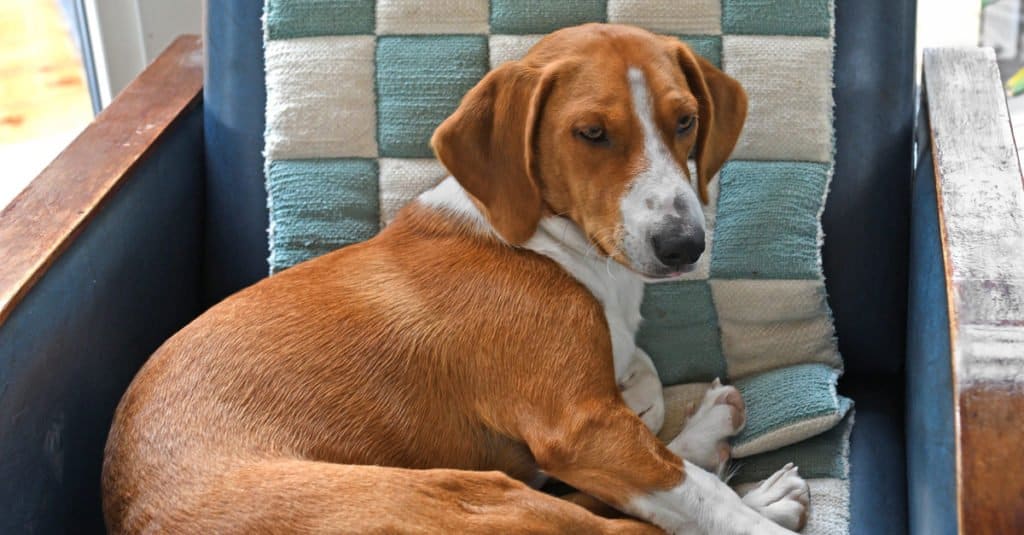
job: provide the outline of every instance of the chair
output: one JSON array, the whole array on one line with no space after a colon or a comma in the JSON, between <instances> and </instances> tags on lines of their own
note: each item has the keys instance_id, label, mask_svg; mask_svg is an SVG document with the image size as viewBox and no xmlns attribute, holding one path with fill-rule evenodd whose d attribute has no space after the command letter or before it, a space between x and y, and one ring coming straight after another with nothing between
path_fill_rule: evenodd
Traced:
<instances>
[{"instance_id":1,"label":"chair","mask_svg":"<svg viewBox=\"0 0 1024 535\"><path fill-rule=\"evenodd\" d=\"M1013 449L1024 436L1024 366L1016 358L1024 352L1024 189L993 55L985 50L940 50L927 53L915 152L914 0L838 2L835 88L837 148L835 176L824 217L824 267L846 372L839 389L857 402L857 420L851 440L852 534L1024 532L1024 519L1015 512L1024 500L1024 463ZM113 410L136 369L161 342L211 304L267 274L267 218L262 161L264 104L261 1L208 2L205 41L183 36L154 61L0 216L0 366L0 532L103 531L98 482L102 451Z\"/></svg>"}]
</instances>

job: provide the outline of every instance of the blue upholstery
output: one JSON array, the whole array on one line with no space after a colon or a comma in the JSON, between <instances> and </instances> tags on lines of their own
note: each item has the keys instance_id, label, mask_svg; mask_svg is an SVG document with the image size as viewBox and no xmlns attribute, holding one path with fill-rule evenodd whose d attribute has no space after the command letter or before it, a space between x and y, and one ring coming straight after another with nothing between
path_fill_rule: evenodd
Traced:
<instances>
[{"instance_id":1,"label":"blue upholstery","mask_svg":"<svg viewBox=\"0 0 1024 535\"><path fill-rule=\"evenodd\" d=\"M205 303L209 305L267 275L267 239L268 217L263 172L263 144L265 93L261 19L264 2L247 0L211 2L207 10L205 38L206 66L204 84L204 125L207 173L204 278Z\"/></svg>"},{"instance_id":2,"label":"blue upholstery","mask_svg":"<svg viewBox=\"0 0 1024 535\"><path fill-rule=\"evenodd\" d=\"M856 420L851 438L851 535L902 534L908 531L904 422L904 360L907 328L906 309L910 191L914 108L913 75L915 0L866 0L836 3L836 170L822 223L826 234L823 258L830 303L833 307L840 350L847 364L847 373L839 390L856 401ZM936 388L933 395L950 399L953 393ZM916 377L926 383L929 377Z\"/></svg>"},{"instance_id":3,"label":"blue upholstery","mask_svg":"<svg viewBox=\"0 0 1024 535\"><path fill-rule=\"evenodd\" d=\"M902 533L907 530L903 424L903 371L905 355L912 129L914 115L913 68L915 0L860 0L856 2L837 2L835 80L837 154L835 176L823 220L827 238L823 252L824 270L842 353L849 371L840 389L857 402L857 417L851 445L853 534ZM207 281L216 280L208 295L216 299L266 273L266 211L261 172L255 162L262 162L262 105L264 101L259 2L235 1L211 3L207 19L208 30L207 119L227 125L246 125L246 129L219 128L216 139L208 131L207 149L233 165L210 170L210 191L232 192L231 202L208 202L209 216L210 230ZM230 241L230 254L214 257L213 249Z\"/></svg>"},{"instance_id":4,"label":"blue upholstery","mask_svg":"<svg viewBox=\"0 0 1024 535\"><path fill-rule=\"evenodd\" d=\"M910 259L909 322L916 327L908 333L907 358L907 419L908 479L912 489L909 502L910 525L913 532L940 535L951 535L957 532L955 501L954 399L952 395L952 370L950 364L950 340L946 285L939 232L935 177L930 148L922 155L913 184L912 229Z\"/></svg>"},{"instance_id":5,"label":"blue upholstery","mask_svg":"<svg viewBox=\"0 0 1024 535\"><path fill-rule=\"evenodd\" d=\"M836 104L836 170L823 218L823 227L826 235L823 257L829 300L834 312L840 351L850 374L901 373L905 346L908 224L914 114L914 72L915 0L861 0L836 2L835 100Z\"/></svg>"},{"instance_id":6,"label":"blue upholstery","mask_svg":"<svg viewBox=\"0 0 1024 535\"><path fill-rule=\"evenodd\" d=\"M901 378L893 376L850 376L841 381L839 389L856 401L855 421L850 441L851 493L851 535L897 535L907 533L907 483L905 466L904 403ZM924 531L917 533L928 534L932 532Z\"/></svg>"},{"instance_id":7,"label":"blue upholstery","mask_svg":"<svg viewBox=\"0 0 1024 535\"><path fill-rule=\"evenodd\" d=\"M0 533L87 533L103 531L99 486L102 453L115 406L140 365L162 342L200 312L202 145L202 113L197 105L164 135L157 151L145 160L15 309L0 331Z\"/></svg>"},{"instance_id":8,"label":"blue upholstery","mask_svg":"<svg viewBox=\"0 0 1024 535\"><path fill-rule=\"evenodd\" d=\"M173 128L0 328L0 532L102 531L98 483L101 454L113 408L135 370L159 343L209 304L267 274L267 215L262 156L265 94L262 63L261 2L246 0L207 2L205 103ZM836 172L823 223L827 236L823 265L842 351L849 369L839 388L858 403L851 445L853 534L905 533L908 523L919 533L952 533L950 464L951 414L949 380L935 355L949 355L942 345L944 296L936 285L936 228L923 217L934 211L934 191L916 190L912 272L908 267L910 204L914 0L837 1L836 114ZM904 346L908 341L910 352L906 434L904 438ZM907 341L907 273L917 281L910 291L912 334ZM909 450L911 493L908 507L905 450Z\"/></svg>"}]
</instances>

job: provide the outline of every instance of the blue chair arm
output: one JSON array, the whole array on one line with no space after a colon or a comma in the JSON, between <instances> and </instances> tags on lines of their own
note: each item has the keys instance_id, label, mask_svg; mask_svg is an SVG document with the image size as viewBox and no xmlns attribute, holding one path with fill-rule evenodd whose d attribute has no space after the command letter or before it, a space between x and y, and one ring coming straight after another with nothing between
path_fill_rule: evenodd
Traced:
<instances>
[{"instance_id":1,"label":"blue chair arm","mask_svg":"<svg viewBox=\"0 0 1024 535\"><path fill-rule=\"evenodd\" d=\"M1024 517L1020 513L1024 497L1024 459L1018 447L1024 440L1024 189L1018 157L995 57L991 49L939 49L926 51L918 141L920 156L913 191L907 375L907 423L910 524L912 533L1024 533Z\"/></svg>"},{"instance_id":2,"label":"blue chair arm","mask_svg":"<svg viewBox=\"0 0 1024 535\"><path fill-rule=\"evenodd\" d=\"M204 170L202 107L202 45L196 36L180 38L106 108L0 215L0 253L4 268L0 274L0 512L0 532L103 532L98 480L106 434L116 403L138 368L163 340L200 312Z\"/></svg>"}]
</instances>

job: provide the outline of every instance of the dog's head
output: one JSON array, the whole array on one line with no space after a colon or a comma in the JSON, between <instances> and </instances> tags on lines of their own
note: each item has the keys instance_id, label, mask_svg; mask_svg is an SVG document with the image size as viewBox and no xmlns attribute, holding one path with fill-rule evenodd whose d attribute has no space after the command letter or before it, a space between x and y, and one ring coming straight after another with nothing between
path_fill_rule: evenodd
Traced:
<instances>
[{"instance_id":1,"label":"dog's head","mask_svg":"<svg viewBox=\"0 0 1024 535\"><path fill-rule=\"evenodd\" d=\"M460 106L435 132L431 143L440 161L479 203L492 226L508 243L519 244L532 237L543 214L558 214L573 220L601 252L637 272L652 278L668 277L689 270L704 250L705 223L700 201L707 202L707 185L734 148L746 115L746 96L740 85L676 39L658 36L630 26L590 24L561 30L542 39L521 61L505 63L491 72L465 96ZM686 162L691 155L696 159L697 186L693 187Z\"/></svg>"}]
</instances>

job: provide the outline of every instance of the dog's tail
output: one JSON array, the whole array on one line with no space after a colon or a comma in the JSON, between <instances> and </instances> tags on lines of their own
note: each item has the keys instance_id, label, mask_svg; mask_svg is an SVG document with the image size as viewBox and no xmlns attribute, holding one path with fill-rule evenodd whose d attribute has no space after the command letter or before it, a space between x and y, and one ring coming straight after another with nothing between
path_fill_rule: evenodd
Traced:
<instances>
[{"instance_id":1,"label":"dog's tail","mask_svg":"<svg viewBox=\"0 0 1024 535\"><path fill-rule=\"evenodd\" d=\"M600 517L575 504L532 489L503 473L441 469L419 470L375 466L343 465L289 458L234 463L191 487L169 493L164 489L162 501L131 500L131 504L108 520L111 529L121 532L252 533L277 532L394 533L663 533L659 528L633 519L611 519Z\"/></svg>"}]
</instances>

